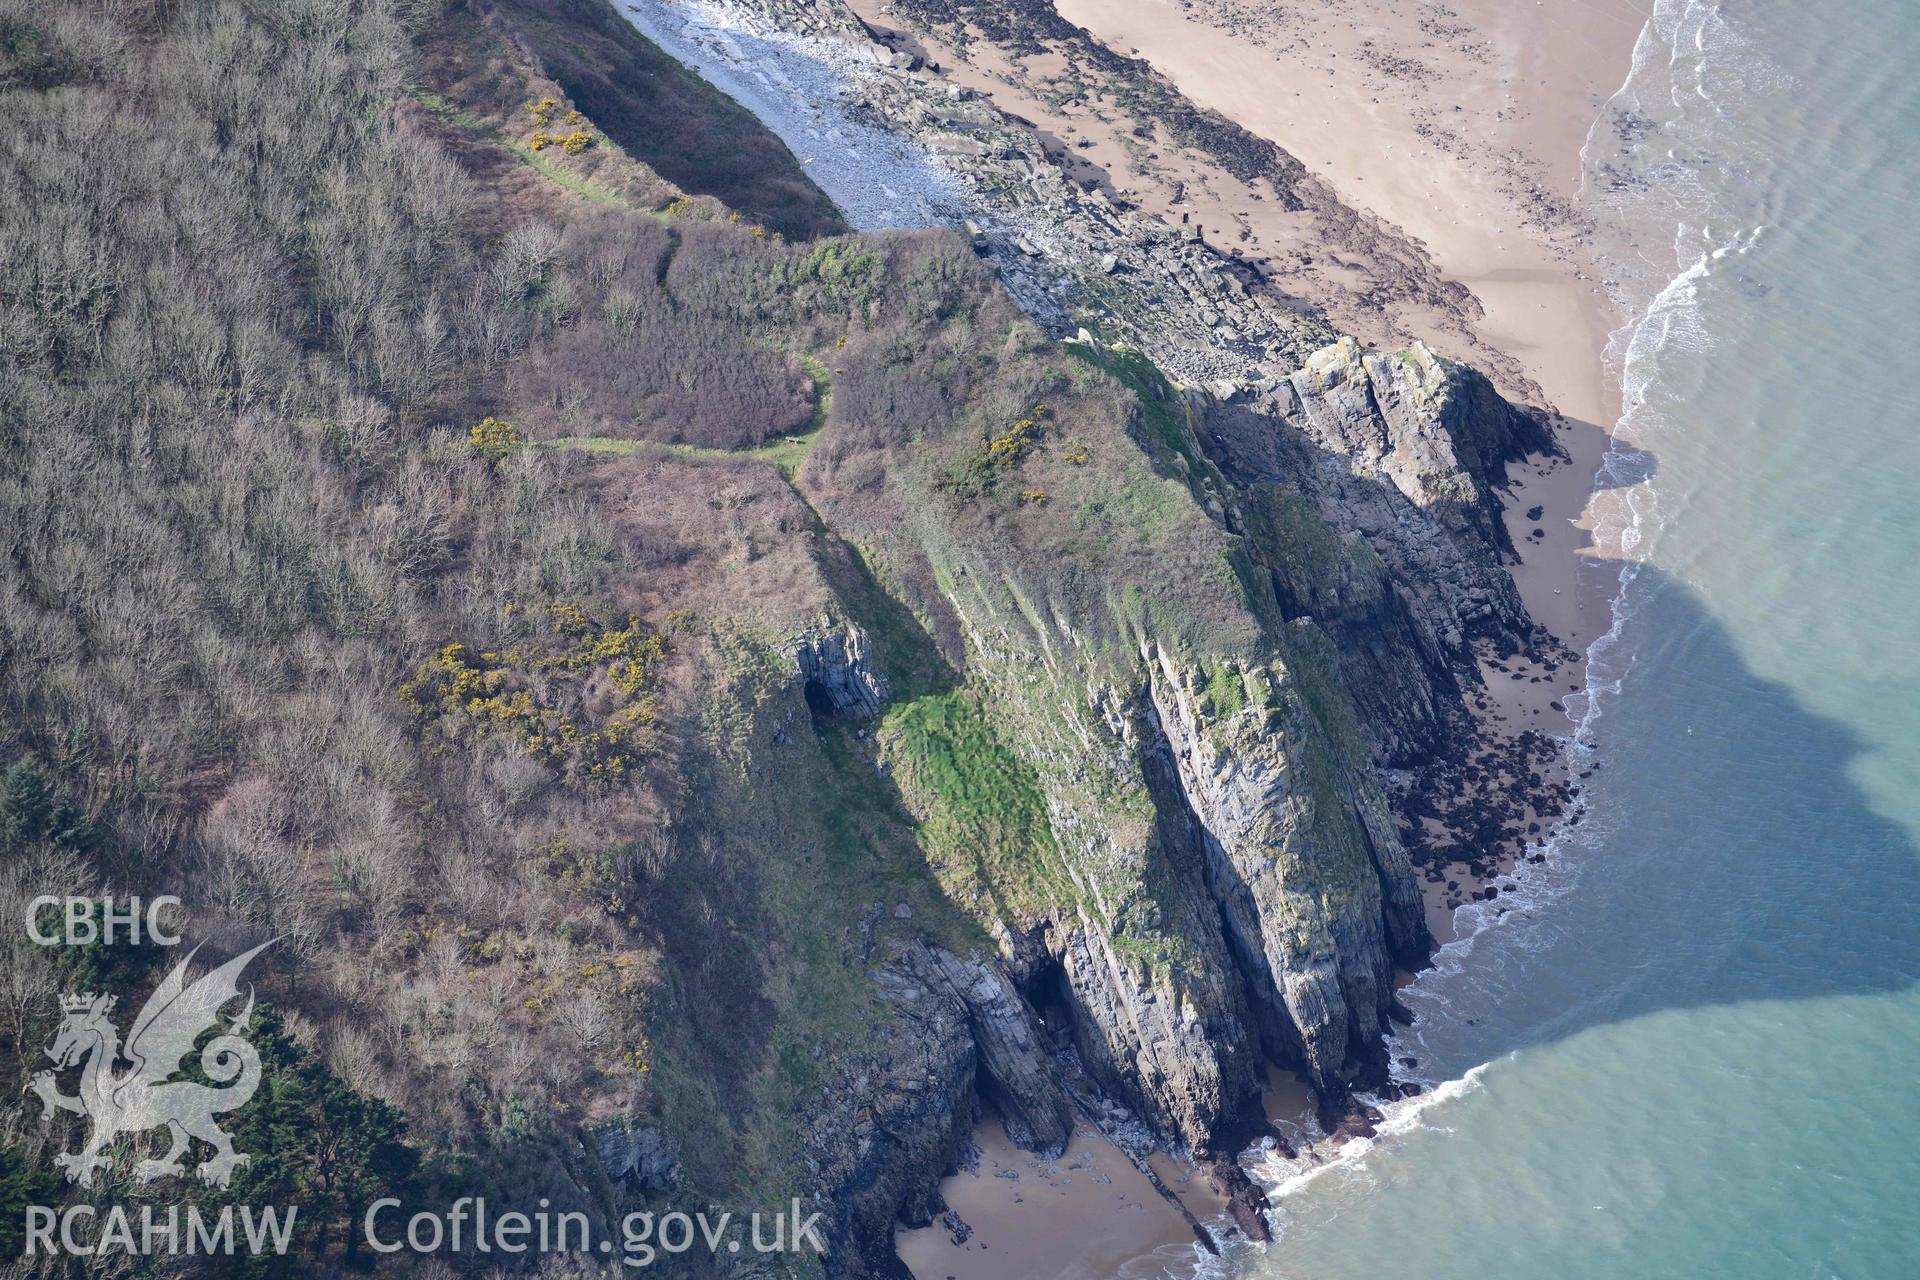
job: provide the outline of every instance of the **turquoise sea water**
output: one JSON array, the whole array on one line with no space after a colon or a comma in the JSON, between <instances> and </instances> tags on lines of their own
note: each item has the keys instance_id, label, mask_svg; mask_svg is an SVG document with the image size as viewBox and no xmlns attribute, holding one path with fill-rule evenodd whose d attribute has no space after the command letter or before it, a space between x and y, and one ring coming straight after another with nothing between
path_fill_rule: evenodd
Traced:
<instances>
[{"instance_id":1,"label":"turquoise sea water","mask_svg":"<svg viewBox=\"0 0 1920 1280\"><path fill-rule=\"evenodd\" d=\"M1660 0L1626 85L1589 143L1590 202L1603 221L1610 269L1637 319L1614 343L1628 409L1622 430L1644 452L1614 458L1606 537L1632 551L1614 634L1596 648L1585 748L1598 763L1585 820L1559 838L1552 866L1523 896L1528 905L1449 953L1411 994L1423 1018L1405 1047L1443 1087L1430 1104L1399 1109L1381 1139L1284 1194L1280 1243L1231 1267L1243 1280L1617 1280L1634 1277L1889 1280L1920 1276L1920 93L1920 5L1884 0Z\"/></svg>"}]
</instances>

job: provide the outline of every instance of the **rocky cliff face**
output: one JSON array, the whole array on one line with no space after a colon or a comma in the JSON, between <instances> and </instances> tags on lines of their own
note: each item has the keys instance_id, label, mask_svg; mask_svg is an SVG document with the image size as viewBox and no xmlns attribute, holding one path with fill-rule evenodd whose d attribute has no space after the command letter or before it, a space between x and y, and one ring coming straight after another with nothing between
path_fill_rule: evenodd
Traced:
<instances>
[{"instance_id":1,"label":"rocky cliff face","mask_svg":"<svg viewBox=\"0 0 1920 1280\"><path fill-rule=\"evenodd\" d=\"M890 1012L882 1046L835 1054L832 1076L809 1105L809 1166L834 1212L837 1271L886 1271L893 1221L926 1222L976 1106L992 1106L1024 1147L1055 1152L1073 1127L1069 1070L1166 1144L1199 1152L1230 1148L1255 1129L1264 1062L1299 1069L1329 1109L1383 1076L1394 967L1419 967L1431 948L1416 882L1378 768L1419 768L1452 748L1477 644L1526 646L1533 629L1503 564L1510 551L1495 497L1509 461L1551 446L1539 422L1504 402L1481 375L1414 346L1383 354L1336 335L1194 235L1069 182L1023 123L918 74L835 3L756 0L724 7L770 59L800 59L847 86L836 108L932 150L963 189L976 245L1029 316L1058 335L1094 300L1128 351L1089 341L1034 376L1007 418L935 428L856 459L829 446L795 480L826 528L856 544L952 667L931 683L900 679L875 628L835 623L812 629L787 649L793 678L822 722L879 723L881 771L920 826L933 873L992 939L992 947L904 944L861 957ZM968 837L966 822L992 823L997 776L1017 772L1036 798L1035 832ZM1054 427L1032 402L1121 391L1117 413ZM1004 760L949 715L953 688L965 690ZM916 768L892 769L885 744L916 732ZM940 822L964 833L936 857L925 832ZM986 342L1013 351L1029 340L1011 328ZM1443 288L1412 262L1408 288Z\"/></svg>"},{"instance_id":2,"label":"rocky cliff face","mask_svg":"<svg viewBox=\"0 0 1920 1280\"><path fill-rule=\"evenodd\" d=\"M1211 688L1198 685L1195 673L1156 653L1148 654L1154 720L1163 734L1200 839L1205 882L1220 911L1222 926L1267 1055L1301 1063L1318 1092L1335 1098L1344 1091L1349 1066L1380 1067L1378 1041L1391 1008L1390 979L1395 958L1412 965L1423 961L1426 938L1409 865L1396 840L1376 846L1358 812L1355 789L1365 784L1330 762L1296 675L1277 661L1219 673Z\"/></svg>"},{"instance_id":3,"label":"rocky cliff face","mask_svg":"<svg viewBox=\"0 0 1920 1280\"><path fill-rule=\"evenodd\" d=\"M820 629L805 634L793 643L793 660L809 704L817 713L845 717L867 717L879 714L888 700L885 677L875 669L871 643L865 633L855 626L835 626L829 618Z\"/></svg>"},{"instance_id":4,"label":"rocky cliff face","mask_svg":"<svg viewBox=\"0 0 1920 1280\"><path fill-rule=\"evenodd\" d=\"M1106 542L1097 563L1026 554L1013 522L982 529L925 510L912 540L881 545L931 557L939 590L915 611L948 617L965 644L969 678L1042 794L1049 840L1033 865L994 868L999 883L977 910L1000 944L998 957L918 950L893 963L895 1001L907 990L967 1044L947 1055L1023 1146L1051 1151L1072 1124L1056 1056L1035 1015L1065 1029L1074 1064L1110 1099L1171 1145L1203 1153L1229 1147L1256 1129L1263 1061L1299 1069L1330 1110L1387 1073L1381 1038L1395 1012L1393 970L1421 966L1432 946L1415 877L1376 767L1443 751L1478 640L1524 644L1531 626L1501 562L1508 549L1494 494L1507 461L1545 443L1537 423L1500 400L1477 374L1425 352L1367 353L1348 341L1318 351L1291 377L1239 385L1227 399L1145 378L1132 383L1140 417L1106 447L1133 450L1186 505L1179 516L1184 562L1213 569L1148 571ZM1134 379L1138 358L1093 348L1086 359ZM820 679L817 643L796 660L806 680ZM826 520L858 516L823 494Z\"/></svg>"},{"instance_id":5,"label":"rocky cliff face","mask_svg":"<svg viewBox=\"0 0 1920 1280\"><path fill-rule=\"evenodd\" d=\"M969 586L956 600L986 672L1039 774L1073 890L1036 932L1043 957L1022 962L1028 973L1051 964L1063 978L1077 1049L1098 1080L1163 1132L1204 1149L1242 1120L1254 1097L1260 1056L1302 1067L1330 1104L1343 1099L1352 1079L1378 1077L1393 964L1419 965L1430 947L1412 874L1325 639L1310 622L1263 635L1239 656L1197 654L1147 625L1130 655L1094 655L1074 637L1092 630L1041 606L1014 611L993 607L994 584L977 568L958 578Z\"/></svg>"},{"instance_id":6,"label":"rocky cliff face","mask_svg":"<svg viewBox=\"0 0 1920 1280\"><path fill-rule=\"evenodd\" d=\"M985 785L1007 769L1030 775L1043 833L965 869L977 891L961 899L995 942L990 949L922 941L882 948L863 958L891 1014L879 1046L833 1057L831 1082L809 1103L810 1167L837 1225L841 1271L885 1270L894 1220L924 1222L937 1211L938 1176L950 1168L982 1107L1005 1119L1010 1137L1038 1153L1059 1150L1075 1122L1064 1073L1080 1073L1116 1108L1170 1145L1202 1153L1232 1148L1257 1126L1263 1062L1301 1071L1330 1110L1383 1075L1395 967L1418 967L1431 949L1414 874L1390 810L1377 765L1431 756L1445 743L1449 713L1472 678L1469 647L1480 638L1522 643L1530 627L1500 561L1507 548L1494 504L1504 462L1539 442L1532 420L1509 408L1472 372L1416 349L1370 355L1351 343L1330 345L1288 377L1238 386L1230 398L1176 390L1135 355L1089 347L1067 364L1123 379L1132 407L1118 419L1075 425L1072 455L1047 458L1054 471L1023 476L1027 494L1054 487L1078 519L995 490L971 498L932 486L964 440L920 441L913 463L887 470L887 490L843 489L812 472L799 483L826 526L867 546L872 562L906 584L904 602L927 632L952 633L965 673L901 679L904 640L878 640L858 600L845 596L787 646L789 703L800 693L815 712L816 730L887 742L957 679L981 702L982 725L1011 754L978 763L975 737L937 735L920 748L952 753L959 786ZM942 795L939 770L886 770L922 823L949 820L965 796ZM1102 531L1116 493L1153 515ZM961 828L957 857L983 837Z\"/></svg>"},{"instance_id":7,"label":"rocky cliff face","mask_svg":"<svg viewBox=\"0 0 1920 1280\"><path fill-rule=\"evenodd\" d=\"M1508 462L1552 446L1540 424L1500 399L1481 374L1439 358L1418 343L1398 353L1367 353L1350 337L1310 355L1303 368L1280 380L1251 384L1244 396L1252 414L1281 421L1317 450L1321 465L1301 479L1331 526L1366 536L1405 587L1418 593L1417 610L1442 643L1457 650L1471 634L1498 633L1518 642L1530 624L1500 558L1511 549L1494 492ZM1242 479L1282 478L1260 448L1261 423L1235 436L1237 472Z\"/></svg>"},{"instance_id":8,"label":"rocky cliff face","mask_svg":"<svg viewBox=\"0 0 1920 1280\"><path fill-rule=\"evenodd\" d=\"M833 1075L810 1108L805 1157L829 1221L829 1273L852 1275L903 1275L893 1254L893 1225L924 1226L943 1210L937 1182L958 1163L982 1104L995 1108L1012 1140L1046 1158L1063 1152L1075 1121L1072 1105L1055 1077L1051 1052L1032 1010L996 957L964 955L918 941L891 947L873 959L872 981L888 1013L879 1043L835 1058Z\"/></svg>"},{"instance_id":9,"label":"rocky cliff face","mask_svg":"<svg viewBox=\"0 0 1920 1280\"><path fill-rule=\"evenodd\" d=\"M1053 1073L1050 1049L1032 1010L998 961L974 955L964 959L940 947L919 947L904 953L899 965L926 985L927 990L949 996L963 1007L978 1060L980 1090L1002 1117L1008 1134L1017 1144L1048 1159L1063 1153L1075 1122L1071 1105Z\"/></svg>"},{"instance_id":10,"label":"rocky cliff face","mask_svg":"<svg viewBox=\"0 0 1920 1280\"><path fill-rule=\"evenodd\" d=\"M836 1056L831 1074L808 1109L803 1158L827 1217L827 1273L852 1276L905 1274L893 1254L892 1234L895 1222L922 1227L942 1210L938 1180L953 1167L974 1123L977 1058L963 1002L896 969L880 965L873 972L874 983L890 1014L887 1037L880 1048Z\"/></svg>"},{"instance_id":11,"label":"rocky cliff face","mask_svg":"<svg viewBox=\"0 0 1920 1280\"><path fill-rule=\"evenodd\" d=\"M1301 369L1283 379L1243 383L1227 401L1206 404L1202 442L1227 479L1243 496L1242 512L1282 610L1291 618L1313 617L1334 641L1343 674L1379 763L1400 766L1420 763L1443 749L1462 683L1475 681L1471 642L1483 638L1505 653L1531 644L1533 627L1505 565L1511 550L1496 494L1509 462L1554 448L1550 434L1535 416L1506 403L1479 372L1436 356L1418 343L1399 353L1371 353L1345 339L1312 355Z\"/></svg>"}]
</instances>

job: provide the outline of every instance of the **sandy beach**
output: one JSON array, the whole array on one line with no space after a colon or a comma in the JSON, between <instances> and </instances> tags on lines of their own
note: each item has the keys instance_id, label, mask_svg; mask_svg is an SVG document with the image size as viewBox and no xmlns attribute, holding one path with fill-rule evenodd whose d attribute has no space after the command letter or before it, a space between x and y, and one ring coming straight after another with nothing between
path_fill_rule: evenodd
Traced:
<instances>
[{"instance_id":1,"label":"sandy beach","mask_svg":"<svg viewBox=\"0 0 1920 1280\"><path fill-rule=\"evenodd\" d=\"M1012 1144L998 1120L990 1120L975 1131L976 1162L942 1184L949 1214L924 1228L897 1230L895 1238L900 1257L919 1280L1100 1280L1186 1271L1199 1256L1194 1235L1184 1218L1124 1154L1091 1128L1081 1126L1060 1158L1044 1161ZM1197 1169L1155 1156L1155 1171L1201 1219L1216 1215L1221 1207Z\"/></svg>"}]
</instances>

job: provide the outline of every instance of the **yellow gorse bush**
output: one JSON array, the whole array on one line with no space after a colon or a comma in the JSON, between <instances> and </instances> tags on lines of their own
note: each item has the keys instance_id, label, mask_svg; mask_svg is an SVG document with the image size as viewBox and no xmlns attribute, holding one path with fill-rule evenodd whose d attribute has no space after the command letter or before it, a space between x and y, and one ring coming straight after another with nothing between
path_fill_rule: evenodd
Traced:
<instances>
[{"instance_id":1,"label":"yellow gorse bush","mask_svg":"<svg viewBox=\"0 0 1920 1280\"><path fill-rule=\"evenodd\" d=\"M586 116L577 109L569 109L561 121L567 132L562 136L548 130L555 112L560 106L560 99L544 97L538 101L529 105L529 112L538 128L529 139L529 147L537 152L558 144L567 156L579 155L593 145L597 139Z\"/></svg>"},{"instance_id":2,"label":"yellow gorse bush","mask_svg":"<svg viewBox=\"0 0 1920 1280\"><path fill-rule=\"evenodd\" d=\"M1012 471L1042 444L1045 433L1044 422L1051 417L1051 410L1044 404L1035 404L1031 410L998 433L987 437L982 449L961 461L940 483L942 488L964 499L977 498L994 486L1001 475ZM1046 496L1038 490L1028 490L1022 500L1044 502Z\"/></svg>"},{"instance_id":3,"label":"yellow gorse bush","mask_svg":"<svg viewBox=\"0 0 1920 1280\"><path fill-rule=\"evenodd\" d=\"M520 437L517 429L510 423L488 417L469 430L469 445L473 451L492 460L499 461L520 444Z\"/></svg>"},{"instance_id":4,"label":"yellow gorse bush","mask_svg":"<svg viewBox=\"0 0 1920 1280\"><path fill-rule=\"evenodd\" d=\"M517 742L529 755L573 775L602 781L620 778L655 748L658 735L657 675L670 650L663 638L630 615L623 626L602 625L573 603L548 606L547 621L560 646L519 645L476 653L459 641L445 645L401 686L398 697L451 743L500 736Z\"/></svg>"},{"instance_id":5,"label":"yellow gorse bush","mask_svg":"<svg viewBox=\"0 0 1920 1280\"><path fill-rule=\"evenodd\" d=\"M1030 413L1014 422L1004 433L988 441L987 458L991 465L1003 469L1013 466L1026 456L1041 441L1042 423L1051 413L1044 404L1037 404Z\"/></svg>"}]
</instances>

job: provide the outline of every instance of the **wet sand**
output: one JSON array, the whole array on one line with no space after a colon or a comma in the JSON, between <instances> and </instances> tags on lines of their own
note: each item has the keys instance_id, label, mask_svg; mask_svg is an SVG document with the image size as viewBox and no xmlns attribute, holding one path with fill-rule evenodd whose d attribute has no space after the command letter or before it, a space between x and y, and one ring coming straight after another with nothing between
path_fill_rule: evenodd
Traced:
<instances>
[{"instance_id":1,"label":"wet sand","mask_svg":"<svg viewBox=\"0 0 1920 1280\"><path fill-rule=\"evenodd\" d=\"M918 1229L897 1228L895 1242L900 1258L919 1280L1109 1280L1119 1276L1149 1276L1190 1269L1201 1254L1188 1223L1121 1151L1088 1127L1078 1129L1063 1157L1045 1162L1013 1145L996 1119L976 1130L977 1163L942 1184L951 1217ZM1155 1170L1202 1221L1219 1213L1221 1206L1208 1190L1204 1174L1164 1157L1155 1157Z\"/></svg>"}]
</instances>

